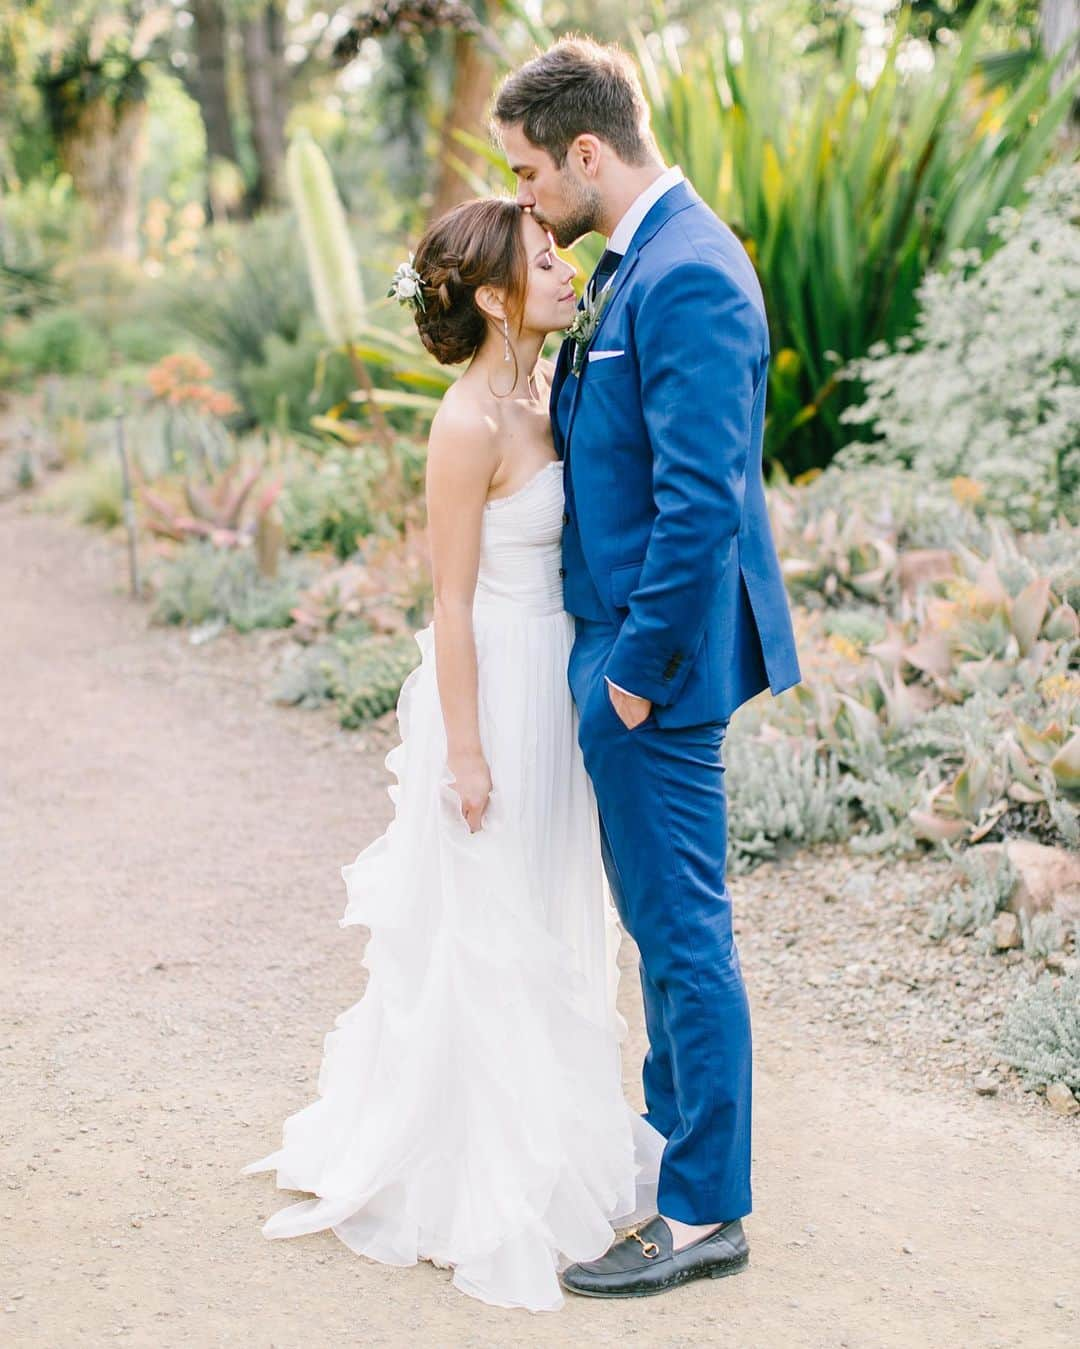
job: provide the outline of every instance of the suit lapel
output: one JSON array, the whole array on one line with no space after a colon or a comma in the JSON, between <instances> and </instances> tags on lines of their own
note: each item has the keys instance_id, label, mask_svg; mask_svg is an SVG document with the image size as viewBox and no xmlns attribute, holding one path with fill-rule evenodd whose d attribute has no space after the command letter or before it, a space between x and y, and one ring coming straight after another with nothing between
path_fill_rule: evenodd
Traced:
<instances>
[{"instance_id":1,"label":"suit lapel","mask_svg":"<svg viewBox=\"0 0 1080 1349\"><path fill-rule=\"evenodd\" d=\"M609 286L610 295L601 313L589 345L593 346L613 306L618 291L622 288L637 262L638 251L632 246L620 264ZM581 388L588 363L587 356L578 376L569 376L576 380L572 393L572 400L567 423L566 438L568 443L581 392Z\"/></svg>"},{"instance_id":2,"label":"suit lapel","mask_svg":"<svg viewBox=\"0 0 1080 1349\"><path fill-rule=\"evenodd\" d=\"M600 316L590 344L594 344L614 304L617 293L625 284L637 263L641 248L672 218L701 199L688 180L684 179L665 193L650 209L638 227L625 254L616 271L609 288L612 292ZM568 452L571 432L581 393L581 388L588 363L587 357L579 376L570 375L567 348L572 345L567 340L560 351L560 367L565 363L563 378L576 378L561 457ZM561 391L562 381L557 379L557 387ZM553 395L557 400L556 387L553 383Z\"/></svg>"}]
</instances>

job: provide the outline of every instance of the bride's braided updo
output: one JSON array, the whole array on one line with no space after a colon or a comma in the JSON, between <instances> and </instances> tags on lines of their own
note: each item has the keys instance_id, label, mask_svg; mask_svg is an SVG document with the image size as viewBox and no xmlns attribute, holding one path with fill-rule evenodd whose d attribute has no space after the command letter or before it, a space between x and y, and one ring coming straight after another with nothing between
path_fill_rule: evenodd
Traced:
<instances>
[{"instance_id":1,"label":"bride's braided updo","mask_svg":"<svg viewBox=\"0 0 1080 1349\"><path fill-rule=\"evenodd\" d=\"M489 324L494 323L476 304L476 290L484 284L505 292L509 321L519 328L528 281L528 267L521 227L522 209L512 199L480 197L457 206L430 225L418 244L412 262L423 283L423 309L414 308L414 318L423 344L441 364L452 365L470 359L483 343Z\"/></svg>"}]
</instances>

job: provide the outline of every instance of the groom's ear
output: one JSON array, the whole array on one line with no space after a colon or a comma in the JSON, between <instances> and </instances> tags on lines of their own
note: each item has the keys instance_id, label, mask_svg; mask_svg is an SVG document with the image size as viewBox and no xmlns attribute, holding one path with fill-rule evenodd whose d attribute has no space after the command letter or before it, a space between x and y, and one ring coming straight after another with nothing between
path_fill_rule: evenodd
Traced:
<instances>
[{"instance_id":1,"label":"groom's ear","mask_svg":"<svg viewBox=\"0 0 1080 1349\"><path fill-rule=\"evenodd\" d=\"M600 138L590 133L582 133L575 138L568 150L568 154L573 158L583 174L588 177L595 177L598 170L604 145Z\"/></svg>"}]
</instances>

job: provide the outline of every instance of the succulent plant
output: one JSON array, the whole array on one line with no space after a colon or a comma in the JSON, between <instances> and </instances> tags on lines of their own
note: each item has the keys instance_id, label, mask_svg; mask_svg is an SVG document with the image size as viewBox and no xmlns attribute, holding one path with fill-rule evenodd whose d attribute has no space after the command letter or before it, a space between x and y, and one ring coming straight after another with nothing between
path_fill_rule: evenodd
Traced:
<instances>
[{"instance_id":1,"label":"succulent plant","mask_svg":"<svg viewBox=\"0 0 1080 1349\"><path fill-rule=\"evenodd\" d=\"M250 498L263 477L264 469L260 464L245 464L238 460L215 475L201 480L190 476L184 479L180 489L184 503L174 500L166 488L152 488L141 482L139 492L147 528L156 535L178 541L201 537L220 547L239 547L250 542L257 528L257 523L273 506L280 491L280 482L264 483L254 499L251 524L243 524L242 519Z\"/></svg>"}]
</instances>

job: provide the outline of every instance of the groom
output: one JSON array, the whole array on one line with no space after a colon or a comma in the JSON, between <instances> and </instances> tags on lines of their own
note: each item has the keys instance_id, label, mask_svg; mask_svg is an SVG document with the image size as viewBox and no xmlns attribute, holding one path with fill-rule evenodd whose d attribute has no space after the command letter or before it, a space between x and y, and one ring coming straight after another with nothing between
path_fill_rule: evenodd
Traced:
<instances>
[{"instance_id":1,"label":"groom","mask_svg":"<svg viewBox=\"0 0 1080 1349\"><path fill-rule=\"evenodd\" d=\"M564 248L592 230L607 236L607 247L585 293L582 340L563 342L550 399L556 447L565 464L564 598L577 626L568 675L579 714L579 740L598 801L604 866L623 925L638 945L649 1050L643 1067L646 1118L666 1139L659 1180L657 1216L616 1242L601 1260L570 1265L561 1276L571 1292L603 1297L646 1295L695 1278L737 1273L749 1260L740 1219L751 1211L751 1028L725 880L727 829L721 745L732 712L768 686L775 695L801 679L789 611L766 510L761 464L770 338L760 286L744 248L675 168L665 168L654 141L636 70L620 49L573 37L559 42L507 78L494 103L494 123L519 184L517 198Z\"/></svg>"}]
</instances>

